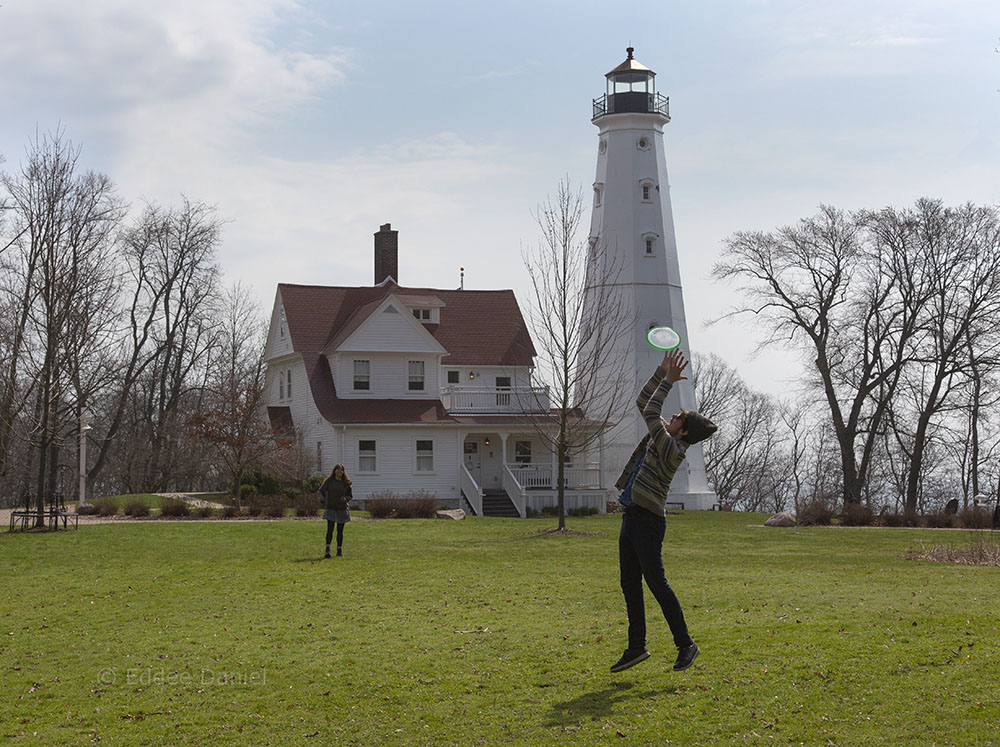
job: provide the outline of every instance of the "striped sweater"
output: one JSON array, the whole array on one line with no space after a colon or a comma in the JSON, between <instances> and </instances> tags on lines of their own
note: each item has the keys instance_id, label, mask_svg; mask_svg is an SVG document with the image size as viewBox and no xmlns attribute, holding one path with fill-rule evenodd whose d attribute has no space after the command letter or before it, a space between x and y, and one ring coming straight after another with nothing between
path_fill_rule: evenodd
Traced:
<instances>
[{"instance_id":1,"label":"striped sweater","mask_svg":"<svg viewBox=\"0 0 1000 747\"><path fill-rule=\"evenodd\" d=\"M672 383L664 378L665 372L658 366L639 394L636 402L647 425L649 431L636 448L615 485L620 489L624 488L640 456L645 452L642 466L632 487L632 498L635 503L659 516L665 516L665 503L671 481L685 458L687 445L673 438L667 433L661 418L663 404L672 387Z\"/></svg>"}]
</instances>

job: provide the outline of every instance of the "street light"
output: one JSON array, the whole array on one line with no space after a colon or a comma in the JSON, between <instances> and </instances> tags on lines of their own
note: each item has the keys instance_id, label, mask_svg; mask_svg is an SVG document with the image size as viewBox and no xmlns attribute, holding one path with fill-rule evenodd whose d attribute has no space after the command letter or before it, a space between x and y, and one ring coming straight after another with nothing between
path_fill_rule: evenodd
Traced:
<instances>
[{"instance_id":1,"label":"street light","mask_svg":"<svg viewBox=\"0 0 1000 747\"><path fill-rule=\"evenodd\" d=\"M80 436L79 459L79 493L78 508L86 503L86 433L92 429L89 425L90 414L82 414L80 418Z\"/></svg>"}]
</instances>

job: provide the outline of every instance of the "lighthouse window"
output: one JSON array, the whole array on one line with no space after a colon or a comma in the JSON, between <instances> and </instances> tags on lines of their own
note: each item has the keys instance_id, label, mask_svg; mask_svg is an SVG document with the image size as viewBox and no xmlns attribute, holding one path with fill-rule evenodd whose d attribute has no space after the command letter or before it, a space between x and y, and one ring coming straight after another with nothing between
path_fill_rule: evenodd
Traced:
<instances>
[{"instance_id":1,"label":"lighthouse window","mask_svg":"<svg viewBox=\"0 0 1000 747\"><path fill-rule=\"evenodd\" d=\"M653 255L653 239L647 238L645 241L645 251L647 255Z\"/></svg>"},{"instance_id":2,"label":"lighthouse window","mask_svg":"<svg viewBox=\"0 0 1000 747\"><path fill-rule=\"evenodd\" d=\"M650 187L647 183L642 186L642 199L648 201L650 198Z\"/></svg>"}]
</instances>

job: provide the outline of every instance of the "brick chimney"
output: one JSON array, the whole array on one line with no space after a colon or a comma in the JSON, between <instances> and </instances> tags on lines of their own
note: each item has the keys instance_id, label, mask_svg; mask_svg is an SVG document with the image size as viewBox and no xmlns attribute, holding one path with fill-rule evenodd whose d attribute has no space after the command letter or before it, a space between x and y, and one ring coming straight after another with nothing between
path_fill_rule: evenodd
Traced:
<instances>
[{"instance_id":1,"label":"brick chimney","mask_svg":"<svg viewBox=\"0 0 1000 747\"><path fill-rule=\"evenodd\" d=\"M387 223L380 226L380 230L374 234L374 279L375 285L379 285L389 277L398 284L398 230L391 230L391 224Z\"/></svg>"}]
</instances>

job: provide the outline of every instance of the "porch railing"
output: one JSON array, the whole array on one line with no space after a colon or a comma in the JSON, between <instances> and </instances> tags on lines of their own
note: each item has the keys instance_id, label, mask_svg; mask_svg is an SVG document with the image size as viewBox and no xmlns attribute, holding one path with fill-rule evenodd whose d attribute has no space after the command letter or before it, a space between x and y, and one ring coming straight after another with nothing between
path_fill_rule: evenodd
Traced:
<instances>
[{"instance_id":1,"label":"porch railing","mask_svg":"<svg viewBox=\"0 0 1000 747\"><path fill-rule=\"evenodd\" d=\"M547 412L549 408L549 394L548 387L529 387L509 388L449 386L441 390L441 400L448 412L454 414L458 413L477 414Z\"/></svg>"},{"instance_id":2,"label":"porch railing","mask_svg":"<svg viewBox=\"0 0 1000 747\"><path fill-rule=\"evenodd\" d=\"M513 502L521 518L526 518L526 498L523 486L518 483L509 465L504 465L502 485L505 491Z\"/></svg>"},{"instance_id":3,"label":"porch railing","mask_svg":"<svg viewBox=\"0 0 1000 747\"><path fill-rule=\"evenodd\" d=\"M482 489L477 483L467 468L464 464L461 466L460 481L460 488L473 510L476 516L483 516L483 493Z\"/></svg>"},{"instance_id":4,"label":"porch railing","mask_svg":"<svg viewBox=\"0 0 1000 747\"><path fill-rule=\"evenodd\" d=\"M537 465L511 464L507 466L515 480L526 489L553 489L556 485L556 469L551 465ZM574 489L600 489L600 469L596 467L565 467L564 472L564 487Z\"/></svg>"}]
</instances>

